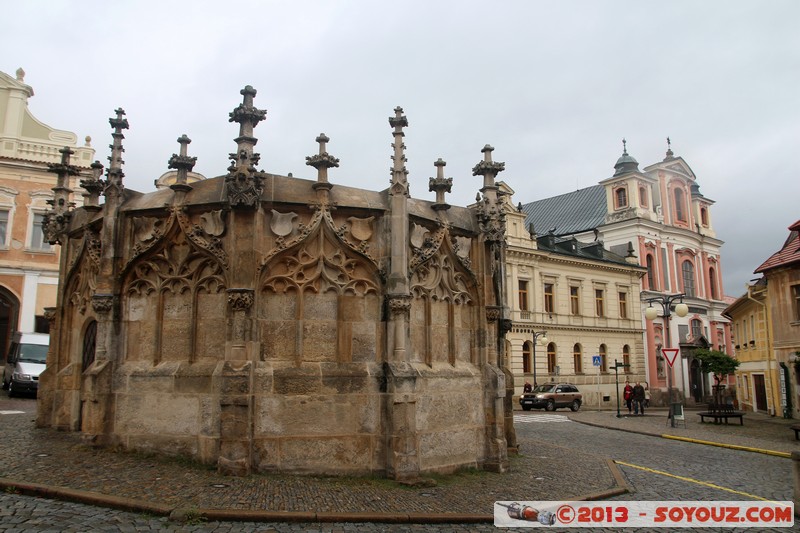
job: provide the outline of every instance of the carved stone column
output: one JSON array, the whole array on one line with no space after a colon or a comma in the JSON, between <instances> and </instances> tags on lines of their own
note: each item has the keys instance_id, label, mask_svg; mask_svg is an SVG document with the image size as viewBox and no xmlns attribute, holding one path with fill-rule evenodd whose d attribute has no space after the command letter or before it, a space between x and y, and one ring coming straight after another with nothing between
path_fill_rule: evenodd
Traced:
<instances>
[{"instance_id":1,"label":"carved stone column","mask_svg":"<svg viewBox=\"0 0 800 533\"><path fill-rule=\"evenodd\" d=\"M46 307L44 310L44 315L49 324L50 344L48 348L46 369L40 374L39 381L39 390L37 394L38 399L36 425L38 427L46 427L51 424L53 411L54 385L56 378L55 350L54 346L59 337L57 329L56 318L56 307Z\"/></svg>"},{"instance_id":2,"label":"carved stone column","mask_svg":"<svg viewBox=\"0 0 800 533\"><path fill-rule=\"evenodd\" d=\"M254 367L246 349L251 338L252 320L249 316L254 303L254 290L245 288L227 289L228 301L231 314L229 319L228 346L224 363L218 369L220 412L220 447L217 465L219 473L227 475L246 475L251 472L252 458L252 449L251 428L253 423L252 416L252 401L251 380Z\"/></svg>"}]
</instances>

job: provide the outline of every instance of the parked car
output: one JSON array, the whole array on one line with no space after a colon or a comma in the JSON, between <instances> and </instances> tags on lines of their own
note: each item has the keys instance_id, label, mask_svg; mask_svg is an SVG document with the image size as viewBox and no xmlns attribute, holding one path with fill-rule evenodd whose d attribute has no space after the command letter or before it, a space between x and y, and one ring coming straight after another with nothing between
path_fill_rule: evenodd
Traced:
<instances>
[{"instance_id":1,"label":"parked car","mask_svg":"<svg viewBox=\"0 0 800 533\"><path fill-rule=\"evenodd\" d=\"M520 396L519 401L522 409L527 411L533 408L543 408L549 411L553 411L561 407L568 407L573 411L578 411L582 403L582 395L576 386L568 383L549 383L536 386L531 392L524 393Z\"/></svg>"},{"instance_id":2,"label":"parked car","mask_svg":"<svg viewBox=\"0 0 800 533\"><path fill-rule=\"evenodd\" d=\"M33 393L38 393L39 375L45 368L49 342L49 335L38 333L29 333L15 332L12 337L3 372L3 389L8 389L9 396L24 392Z\"/></svg>"}]
</instances>

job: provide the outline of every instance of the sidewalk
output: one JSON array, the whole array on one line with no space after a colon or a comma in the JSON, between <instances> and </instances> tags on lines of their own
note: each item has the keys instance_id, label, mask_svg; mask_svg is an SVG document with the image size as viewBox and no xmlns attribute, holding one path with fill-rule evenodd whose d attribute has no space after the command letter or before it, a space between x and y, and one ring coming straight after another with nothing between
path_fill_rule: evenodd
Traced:
<instances>
[{"instance_id":1,"label":"sidewalk","mask_svg":"<svg viewBox=\"0 0 800 533\"><path fill-rule=\"evenodd\" d=\"M463 523L492 521L491 510L495 501L524 499L549 500L601 499L626 492L625 482L613 462L594 455L578 453L563 454L563 448L541 440L520 438L522 454L511 458L511 472L501 474L478 471L449 476L433 476L434 486L407 487L381 478L353 478L270 475L255 475L243 478L219 476L213 468L176 459L166 459L151 455L91 448L81 443L79 435L35 428L31 413L20 415L4 415L0 420L0 490L81 502L158 515L171 515L175 518L204 516L210 520L253 520L258 521ZM616 417L616 411L559 411L581 423L660 436L667 435L786 453L800 449L789 426L793 421L752 414L744 415L744 426L701 424L695 412L686 411L686 427L670 427L666 410L652 409L644 416ZM537 449L536 455L525 455L525 450Z\"/></svg>"},{"instance_id":2,"label":"sidewalk","mask_svg":"<svg viewBox=\"0 0 800 533\"><path fill-rule=\"evenodd\" d=\"M616 411L583 410L569 414L570 419L578 422L607 428L659 436L667 436L698 441L711 442L724 445L748 448L754 451L774 451L788 456L793 451L800 451L800 441L794 439L794 433L789 427L799 421L749 412L744 415L742 426L735 418L728 424L701 423L698 414L701 410L685 409L684 414L685 421L675 420L675 427L671 426L667 408L651 408L642 416L628 415L626 408L620 411L621 417L617 418Z\"/></svg>"}]
</instances>

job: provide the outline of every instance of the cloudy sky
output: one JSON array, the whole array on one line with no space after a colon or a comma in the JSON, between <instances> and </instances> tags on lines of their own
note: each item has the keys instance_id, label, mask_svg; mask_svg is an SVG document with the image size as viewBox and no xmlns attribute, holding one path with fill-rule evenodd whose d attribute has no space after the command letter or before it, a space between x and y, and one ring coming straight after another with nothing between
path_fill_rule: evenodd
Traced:
<instances>
[{"instance_id":1,"label":"cloudy sky","mask_svg":"<svg viewBox=\"0 0 800 533\"><path fill-rule=\"evenodd\" d=\"M149 192L185 132L193 141L188 151L199 159L194 170L210 177L224 174L238 131L227 114L241 102L240 89L249 84L257 89L256 106L269 112L256 131L263 170L315 179L315 170L305 165L305 156L317 153L316 136L324 131L331 139L327 150L342 161L329 175L333 183L380 190L389 185L391 131L387 119L399 104L411 123L405 134L412 196L433 198L427 187L437 157L447 161L446 176L455 179L449 203L465 205L473 200L483 178L470 175L485 143L495 147L494 158L507 164L500 178L516 190L514 201L528 202L587 187L611 176L625 137L629 152L644 167L663 159L668 135L676 156L682 156L694 170L703 195L715 201L711 219L723 247L723 272L726 294L740 296L755 267L783 245L790 224L800 218L800 161L795 152L800 145L800 1L655 1L553 0L497 1L225 1L41 1L3 2L4 23L0 37L0 70L12 75L21 66L36 94L28 105L36 118L53 127L91 136L98 157L105 165L111 138L108 120L117 106L125 109L131 127L126 133L126 187Z\"/></svg>"}]
</instances>

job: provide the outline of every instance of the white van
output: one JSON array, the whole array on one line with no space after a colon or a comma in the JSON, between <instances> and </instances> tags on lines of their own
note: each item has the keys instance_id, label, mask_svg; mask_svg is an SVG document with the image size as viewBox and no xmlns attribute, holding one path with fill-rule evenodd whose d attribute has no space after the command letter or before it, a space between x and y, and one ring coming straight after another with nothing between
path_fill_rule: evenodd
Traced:
<instances>
[{"instance_id":1,"label":"white van","mask_svg":"<svg viewBox=\"0 0 800 533\"><path fill-rule=\"evenodd\" d=\"M49 335L40 333L27 333L15 332L12 337L3 372L3 389L8 389L9 396L24 392L34 393L38 392L39 374L45 369L46 359L49 343Z\"/></svg>"}]
</instances>

